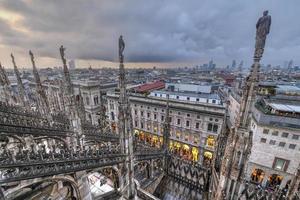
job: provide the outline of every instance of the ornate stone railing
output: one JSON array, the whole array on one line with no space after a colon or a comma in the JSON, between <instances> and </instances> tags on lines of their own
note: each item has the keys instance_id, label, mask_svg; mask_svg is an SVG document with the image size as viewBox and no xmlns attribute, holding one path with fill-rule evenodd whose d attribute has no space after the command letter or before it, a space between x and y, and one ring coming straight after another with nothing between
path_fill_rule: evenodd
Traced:
<instances>
[{"instance_id":1,"label":"ornate stone railing","mask_svg":"<svg viewBox=\"0 0 300 200\"><path fill-rule=\"evenodd\" d=\"M96 168L107 166L111 166L125 161L125 155L121 154L117 151L113 150L109 151L104 151L99 150L95 151L89 151L67 152L54 153L46 154L45 152L31 153L25 153L25 155L21 155L13 156L7 152L6 154L2 153L0 160L0 184L29 179L35 178L55 175L79 171Z\"/></svg>"},{"instance_id":2,"label":"ornate stone railing","mask_svg":"<svg viewBox=\"0 0 300 200\"><path fill-rule=\"evenodd\" d=\"M83 124L82 126L83 130L83 134L84 134L86 139L99 139L105 141L114 142L119 141L120 138L119 135L115 134L113 134L110 132L101 132L101 131L100 127L95 126L91 124Z\"/></svg>"},{"instance_id":3,"label":"ornate stone railing","mask_svg":"<svg viewBox=\"0 0 300 200\"><path fill-rule=\"evenodd\" d=\"M3 102L0 102L0 124L12 125L17 126L28 127L32 127L48 129L53 129L60 130L69 131L70 127L70 123L68 119L63 113L59 113L51 115L51 123L47 117L42 115L38 112L26 109L22 108L24 107L10 105Z\"/></svg>"}]
</instances>

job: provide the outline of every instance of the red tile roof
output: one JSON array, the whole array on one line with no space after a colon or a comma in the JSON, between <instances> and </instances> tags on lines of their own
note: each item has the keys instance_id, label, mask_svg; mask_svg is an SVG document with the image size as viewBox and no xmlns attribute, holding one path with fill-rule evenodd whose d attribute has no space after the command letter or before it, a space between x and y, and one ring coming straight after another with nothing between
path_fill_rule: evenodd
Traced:
<instances>
[{"instance_id":1,"label":"red tile roof","mask_svg":"<svg viewBox=\"0 0 300 200\"><path fill-rule=\"evenodd\" d=\"M146 92L154 90L161 89L165 88L165 83L162 81L154 81L156 82L146 83L135 88L136 91L139 92Z\"/></svg>"}]
</instances>

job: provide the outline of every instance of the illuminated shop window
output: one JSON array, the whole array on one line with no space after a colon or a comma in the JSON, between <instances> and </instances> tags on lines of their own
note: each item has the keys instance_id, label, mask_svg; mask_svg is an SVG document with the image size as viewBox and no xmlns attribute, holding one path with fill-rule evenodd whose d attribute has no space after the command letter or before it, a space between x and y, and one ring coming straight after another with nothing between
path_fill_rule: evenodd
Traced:
<instances>
[{"instance_id":1,"label":"illuminated shop window","mask_svg":"<svg viewBox=\"0 0 300 200\"><path fill-rule=\"evenodd\" d=\"M206 151L205 153L204 151L204 158L207 159L211 160L213 156L214 155L210 152Z\"/></svg>"},{"instance_id":2,"label":"illuminated shop window","mask_svg":"<svg viewBox=\"0 0 300 200\"><path fill-rule=\"evenodd\" d=\"M194 161L198 161L199 153L199 152L198 148L194 147L192 147L192 160Z\"/></svg>"},{"instance_id":3,"label":"illuminated shop window","mask_svg":"<svg viewBox=\"0 0 300 200\"><path fill-rule=\"evenodd\" d=\"M215 143L215 139L214 136L208 136L207 140L207 144L206 142L207 146L212 147L214 147Z\"/></svg>"}]
</instances>

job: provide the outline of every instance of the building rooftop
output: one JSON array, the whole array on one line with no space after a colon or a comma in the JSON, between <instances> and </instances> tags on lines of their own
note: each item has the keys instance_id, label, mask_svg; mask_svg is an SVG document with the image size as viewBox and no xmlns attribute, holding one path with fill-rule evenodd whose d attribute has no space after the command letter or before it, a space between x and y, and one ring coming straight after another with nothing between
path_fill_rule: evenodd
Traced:
<instances>
[{"instance_id":1,"label":"building rooftop","mask_svg":"<svg viewBox=\"0 0 300 200\"><path fill-rule=\"evenodd\" d=\"M269 105L275 110L285 111L290 112L295 112L300 113L300 105L291 105L276 103L270 103Z\"/></svg>"},{"instance_id":2,"label":"building rooftop","mask_svg":"<svg viewBox=\"0 0 300 200\"><path fill-rule=\"evenodd\" d=\"M292 85L277 85L277 92L280 93L292 93L299 94L300 96L300 88L296 86Z\"/></svg>"},{"instance_id":3,"label":"building rooftop","mask_svg":"<svg viewBox=\"0 0 300 200\"><path fill-rule=\"evenodd\" d=\"M213 99L220 100L220 98L218 94L212 93L201 93L185 92L180 92L164 90L156 90L151 93L162 94L174 95L190 97L203 98Z\"/></svg>"},{"instance_id":4,"label":"building rooftop","mask_svg":"<svg viewBox=\"0 0 300 200\"><path fill-rule=\"evenodd\" d=\"M138 92L148 92L153 90L162 89L165 87L165 83L162 81L153 81L155 82L146 83L139 86L134 89Z\"/></svg>"}]
</instances>

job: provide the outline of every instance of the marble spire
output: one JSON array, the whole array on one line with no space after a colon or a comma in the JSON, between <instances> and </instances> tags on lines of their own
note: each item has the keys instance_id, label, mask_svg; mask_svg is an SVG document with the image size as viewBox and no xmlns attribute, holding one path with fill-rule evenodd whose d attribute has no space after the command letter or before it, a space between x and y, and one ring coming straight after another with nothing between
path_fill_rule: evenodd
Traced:
<instances>
[{"instance_id":1,"label":"marble spire","mask_svg":"<svg viewBox=\"0 0 300 200\"><path fill-rule=\"evenodd\" d=\"M14 68L15 75L17 80L18 90L21 103L24 107L29 108L29 103L28 98L26 94L24 85L23 85L20 73L15 62L15 59L12 53L11 56L11 57Z\"/></svg>"},{"instance_id":2,"label":"marble spire","mask_svg":"<svg viewBox=\"0 0 300 200\"><path fill-rule=\"evenodd\" d=\"M29 54L31 59L33 70L33 74L35 79L36 85L36 91L38 95L42 111L45 114L50 114L50 111L48 99L46 95L45 91L42 85L38 71L35 64L34 56L31 50L30 49Z\"/></svg>"}]
</instances>

